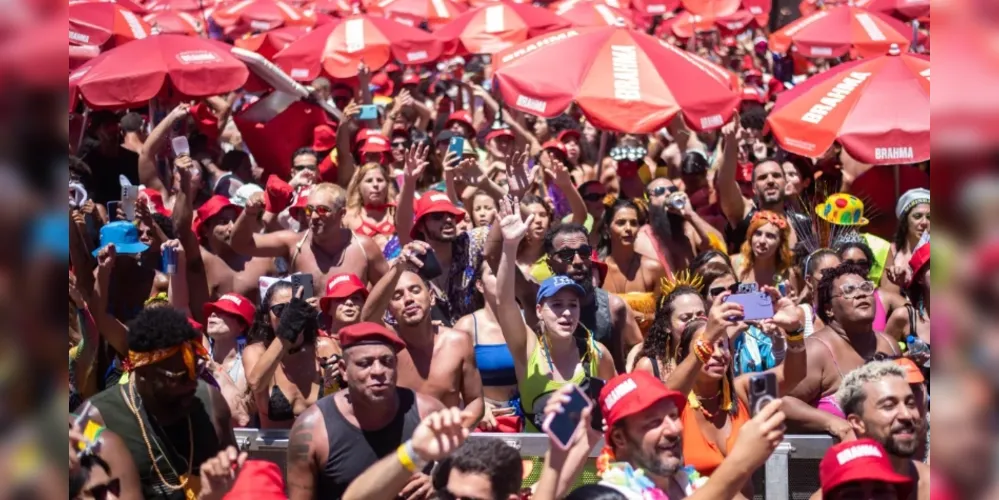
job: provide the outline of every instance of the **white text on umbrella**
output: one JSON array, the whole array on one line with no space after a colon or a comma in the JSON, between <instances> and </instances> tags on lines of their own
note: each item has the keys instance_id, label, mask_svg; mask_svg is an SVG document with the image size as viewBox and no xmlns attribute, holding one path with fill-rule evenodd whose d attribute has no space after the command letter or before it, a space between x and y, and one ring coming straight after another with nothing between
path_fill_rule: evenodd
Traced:
<instances>
[{"instance_id":1,"label":"white text on umbrella","mask_svg":"<svg viewBox=\"0 0 999 500\"><path fill-rule=\"evenodd\" d=\"M628 101L639 101L641 98L636 47L632 45L621 46L617 45L611 45L611 53L614 94L616 99Z\"/></svg>"},{"instance_id":2,"label":"white text on umbrella","mask_svg":"<svg viewBox=\"0 0 999 500\"><path fill-rule=\"evenodd\" d=\"M871 75L871 73L857 72L852 72L834 87L802 116L802 121L818 125L823 119L827 115L835 109L838 104L844 100Z\"/></svg>"}]
</instances>

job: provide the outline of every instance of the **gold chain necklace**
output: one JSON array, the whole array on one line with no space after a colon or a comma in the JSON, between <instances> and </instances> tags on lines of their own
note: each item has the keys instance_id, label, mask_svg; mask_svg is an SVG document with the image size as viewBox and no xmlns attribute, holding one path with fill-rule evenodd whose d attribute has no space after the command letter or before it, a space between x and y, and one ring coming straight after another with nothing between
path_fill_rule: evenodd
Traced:
<instances>
[{"instance_id":1,"label":"gold chain necklace","mask_svg":"<svg viewBox=\"0 0 999 500\"><path fill-rule=\"evenodd\" d=\"M143 420L138 409L138 405L135 401L134 377L129 380L129 394L124 398L126 405L134 415L138 423L142 437L146 447L148 455L152 463L153 468L159 479L166 488L175 491L185 489L188 483L192 470L194 446L193 443L193 428L189 415L187 420L189 435L189 452L187 473L182 477L179 485L170 484L159 469L158 464L145 428ZM160 447L160 451L171 470L176 476L177 472L170 462L168 458ZM125 396L123 388L123 396Z\"/></svg>"}]
</instances>

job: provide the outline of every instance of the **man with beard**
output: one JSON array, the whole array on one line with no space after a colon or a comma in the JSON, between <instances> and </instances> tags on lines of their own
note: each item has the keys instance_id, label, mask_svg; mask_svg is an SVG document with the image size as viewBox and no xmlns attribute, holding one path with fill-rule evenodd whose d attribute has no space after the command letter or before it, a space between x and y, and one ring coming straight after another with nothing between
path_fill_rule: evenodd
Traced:
<instances>
[{"instance_id":1,"label":"man with beard","mask_svg":"<svg viewBox=\"0 0 999 500\"><path fill-rule=\"evenodd\" d=\"M321 296L330 276L344 272L352 272L364 282L375 283L386 273L388 266L380 249L374 241L365 236L356 234L341 225L346 208L346 194L342 187L324 182L311 190L304 211L309 223L308 230L302 234L288 230L265 234L260 233L265 202L262 193L257 193L249 199L243 212L238 218L231 236L231 246L236 252L255 257L280 257L286 259L288 272L313 274L314 296Z\"/></svg>"},{"instance_id":2,"label":"man with beard","mask_svg":"<svg viewBox=\"0 0 999 500\"><path fill-rule=\"evenodd\" d=\"M242 209L225 196L215 195L197 209L192 228L200 244L200 253L205 267L210 295L213 299L229 293L235 293L248 298L255 303L260 300L258 281L261 276L267 276L277 272L272 259L247 257L234 251L231 245L234 224Z\"/></svg>"},{"instance_id":3,"label":"man with beard","mask_svg":"<svg viewBox=\"0 0 999 500\"><path fill-rule=\"evenodd\" d=\"M873 294L874 286L867 278L867 268L847 262L825 271L818 284L816 312L826 325L806 339L808 370L806 377L787 394L807 404L790 401L785 410L790 420L813 432L826 432L842 440L853 438L853 432L845 422L846 415L838 404L835 394L842 384L847 373L862 366L880 353L891 356L899 356L897 344L883 333L875 332L873 328L875 309Z\"/></svg>"},{"instance_id":4,"label":"man with beard","mask_svg":"<svg viewBox=\"0 0 999 500\"><path fill-rule=\"evenodd\" d=\"M290 433L288 449L288 488L290 500L311 500L315 498L341 498L349 485L372 465L410 439L424 417L445 407L438 400L397 386L397 353L406 348L406 344L392 331L376 323L362 322L340 330L339 334L343 355L339 362L347 388L319 400L298 417ZM432 490L430 476L418 470L401 494L405 499L425 498Z\"/></svg>"},{"instance_id":5,"label":"man with beard","mask_svg":"<svg viewBox=\"0 0 999 500\"><path fill-rule=\"evenodd\" d=\"M424 242L411 242L404 248L388 273L374 287L362 311L361 321L371 321L383 318L387 309L396 323L394 327L406 345L397 352L399 385L434 397L449 407L462 407L467 418L466 427L474 429L484 412L481 377L477 366L472 339L467 333L434 324L431 318L431 308L435 300L426 281L414 270L424 265L421 260L430 247Z\"/></svg>"},{"instance_id":6,"label":"man with beard","mask_svg":"<svg viewBox=\"0 0 999 500\"><path fill-rule=\"evenodd\" d=\"M699 500L741 498L739 491L782 441L784 416L779 400L771 402L742 427L726 458L705 483L697 484L684 471L682 410L688 398L679 392L667 389L659 379L646 371L617 375L602 388L598 400L606 425L604 434L605 450L598 461L608 460L600 485L616 490L628 498L659 498L662 494L671 499L695 499ZM556 489L554 498L564 498L600 435L590 424L591 409L585 409L580 422L588 428L566 452L553 447L546 458L545 467L537 486L539 497ZM556 411L570 399L567 394L572 387L568 386L552 397L546 407L546 414ZM639 470L652 484L654 488L640 487L627 479Z\"/></svg>"},{"instance_id":7,"label":"man with beard","mask_svg":"<svg viewBox=\"0 0 999 500\"><path fill-rule=\"evenodd\" d=\"M453 326L461 317L474 312L477 308L469 291L474 283L475 272L481 263L483 250L489 228L481 227L463 232L458 230L458 224L465 218L465 212L454 205L446 194L430 190L414 202L417 179L422 175L427 165L428 147L421 146L409 150L396 216L396 225L400 245L405 245L417 239L428 244L440 265L442 273L430 280L436 308L435 319L447 326ZM455 127L463 126L459 120Z\"/></svg>"},{"instance_id":8,"label":"man with beard","mask_svg":"<svg viewBox=\"0 0 999 500\"><path fill-rule=\"evenodd\" d=\"M739 249L745 240L747 231L753 214L758 210L768 210L786 217L797 232L799 227L810 227L811 222L807 216L791 212L786 209L786 181L783 169L780 164L770 158L755 164L752 171L753 193L753 201L744 197L736 178L740 152L740 144L746 137L745 131L739 127L738 117L722 128L724 143L723 162L718 176L717 183L722 211L728 220L727 239L730 248ZM796 232L792 232L789 244L792 249L797 241Z\"/></svg>"},{"instance_id":9,"label":"man with beard","mask_svg":"<svg viewBox=\"0 0 999 500\"><path fill-rule=\"evenodd\" d=\"M197 496L200 487L197 475L201 464L229 446L236 446L228 404L218 390L198 378L208 354L201 343L200 336L180 311L167 307L144 309L129 325L127 366L131 373L128 385L115 385L93 397L88 416L97 423L106 427L123 439L139 472L143 498L181 500Z\"/></svg>"},{"instance_id":10,"label":"man with beard","mask_svg":"<svg viewBox=\"0 0 999 500\"><path fill-rule=\"evenodd\" d=\"M907 380L904 368L890 361L876 361L855 369L844 377L836 394L839 403L858 438L870 438L882 446L888 454L895 473L912 479L917 486L907 498L914 500L930 500L930 481L929 466L913 458L921 444L924 421L920 415L919 404ZM821 498L821 491L811 497L816 500Z\"/></svg>"},{"instance_id":11,"label":"man with beard","mask_svg":"<svg viewBox=\"0 0 999 500\"><path fill-rule=\"evenodd\" d=\"M679 191L672 181L666 178L655 178L646 186L646 195L649 201L648 216L648 224L642 227L636 239L635 246L636 252L644 256L656 259L667 269L667 275L674 269L687 269L697 254L714 247L713 242L724 242L723 235L706 221L694 210L688 197ZM682 201L682 209L677 207Z\"/></svg>"},{"instance_id":12,"label":"man with beard","mask_svg":"<svg viewBox=\"0 0 999 500\"><path fill-rule=\"evenodd\" d=\"M612 354L617 372L625 372L625 356L632 348L644 339L632 312L622 298L594 286L593 277L593 252L586 229L580 224L564 223L551 229L546 236L544 246L548 264L554 275L568 276L586 291L581 307L580 323L592 332L594 339L604 344Z\"/></svg>"}]
</instances>

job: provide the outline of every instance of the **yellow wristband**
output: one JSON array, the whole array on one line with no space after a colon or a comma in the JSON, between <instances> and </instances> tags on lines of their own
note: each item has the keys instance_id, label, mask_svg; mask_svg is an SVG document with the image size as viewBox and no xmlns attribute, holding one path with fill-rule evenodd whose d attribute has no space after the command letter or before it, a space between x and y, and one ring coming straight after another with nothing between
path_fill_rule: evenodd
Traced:
<instances>
[{"instance_id":1,"label":"yellow wristband","mask_svg":"<svg viewBox=\"0 0 999 500\"><path fill-rule=\"evenodd\" d=\"M406 449L406 444L404 443L397 448L397 457L401 465L408 471L412 473L416 471L416 465Z\"/></svg>"},{"instance_id":2,"label":"yellow wristband","mask_svg":"<svg viewBox=\"0 0 999 500\"><path fill-rule=\"evenodd\" d=\"M787 342L803 342L805 338L804 332L799 334L795 335L788 335L786 338Z\"/></svg>"}]
</instances>

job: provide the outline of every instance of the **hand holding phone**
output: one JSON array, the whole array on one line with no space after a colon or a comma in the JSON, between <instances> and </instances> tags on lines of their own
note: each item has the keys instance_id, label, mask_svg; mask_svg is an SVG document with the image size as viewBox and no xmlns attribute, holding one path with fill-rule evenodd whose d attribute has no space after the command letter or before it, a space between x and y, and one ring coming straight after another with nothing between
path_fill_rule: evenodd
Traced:
<instances>
[{"instance_id":1,"label":"hand holding phone","mask_svg":"<svg viewBox=\"0 0 999 500\"><path fill-rule=\"evenodd\" d=\"M448 151L454 154L457 158L461 158L463 156L464 148L464 138L459 136L451 137L448 147Z\"/></svg>"},{"instance_id":2,"label":"hand holding phone","mask_svg":"<svg viewBox=\"0 0 999 500\"><path fill-rule=\"evenodd\" d=\"M302 289L301 299L306 300L311 299L314 295L314 281L312 273L297 273L290 276L293 287Z\"/></svg>"},{"instance_id":3,"label":"hand holding phone","mask_svg":"<svg viewBox=\"0 0 999 500\"><path fill-rule=\"evenodd\" d=\"M358 117L359 120L373 120L378 118L378 105L361 105Z\"/></svg>"},{"instance_id":4,"label":"hand holding phone","mask_svg":"<svg viewBox=\"0 0 999 500\"><path fill-rule=\"evenodd\" d=\"M578 386L572 384L564 391L560 390L553 394L545 408L546 414L542 427L543 431L549 435L555 445L564 451L572 445L573 437L582 422L583 412L591 408L593 403Z\"/></svg>"},{"instance_id":5,"label":"hand holding phone","mask_svg":"<svg viewBox=\"0 0 999 500\"><path fill-rule=\"evenodd\" d=\"M773 318L774 314L773 302L771 296L765 292L755 291L757 292L740 293L727 296L725 301L740 304L743 308L743 321L755 321Z\"/></svg>"},{"instance_id":6,"label":"hand holding phone","mask_svg":"<svg viewBox=\"0 0 999 500\"><path fill-rule=\"evenodd\" d=\"M765 372L751 375L749 383L749 393L750 411L753 416L757 415L764 407L772 401L778 398L777 379L774 373Z\"/></svg>"},{"instance_id":7,"label":"hand holding phone","mask_svg":"<svg viewBox=\"0 0 999 500\"><path fill-rule=\"evenodd\" d=\"M120 200L122 209L125 215L126 220L131 221L135 221L136 209L136 204L138 196L138 186L131 185L121 186L121 196Z\"/></svg>"}]
</instances>

